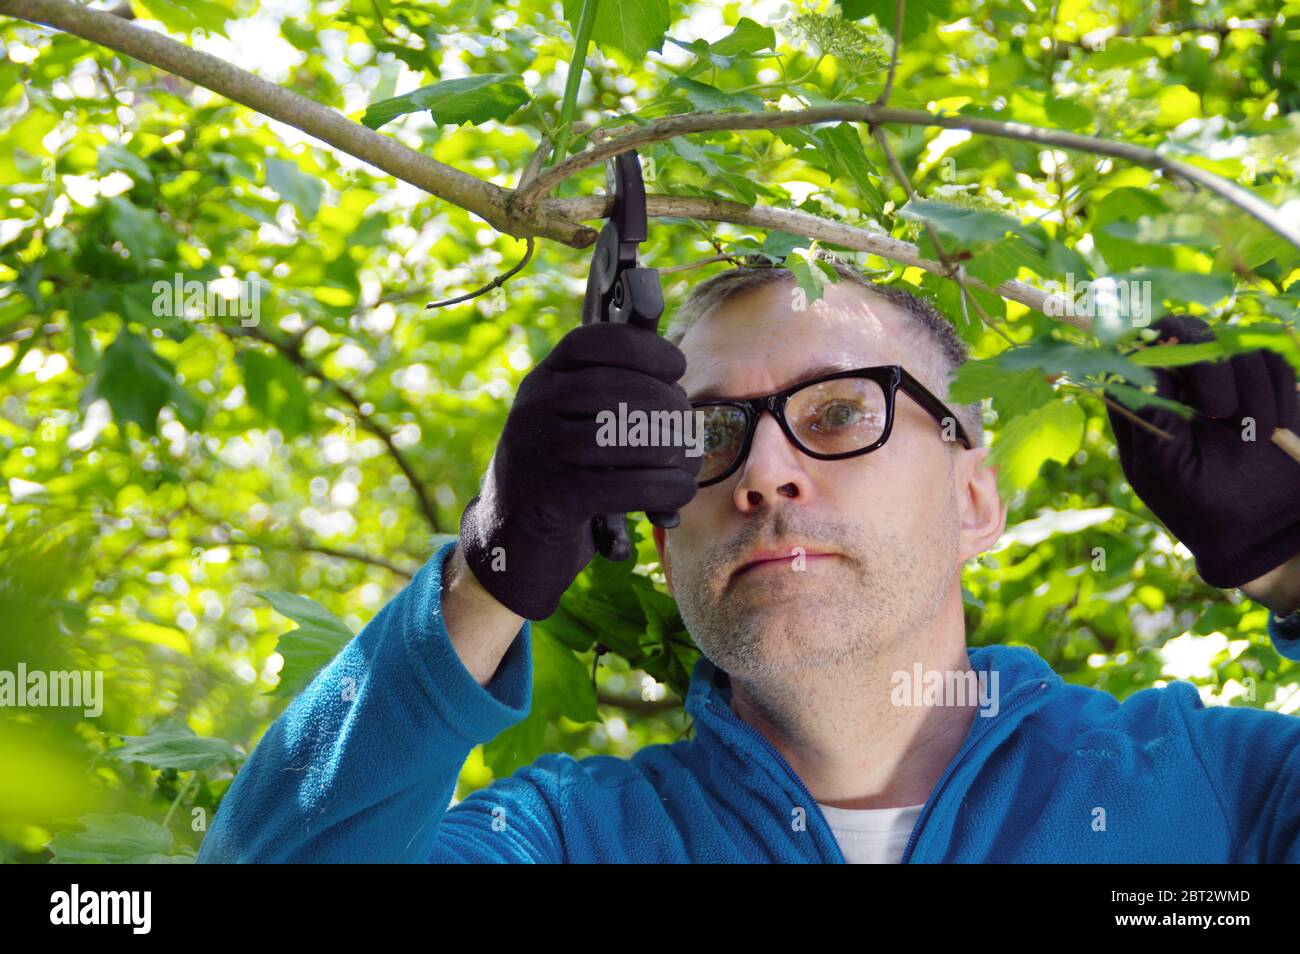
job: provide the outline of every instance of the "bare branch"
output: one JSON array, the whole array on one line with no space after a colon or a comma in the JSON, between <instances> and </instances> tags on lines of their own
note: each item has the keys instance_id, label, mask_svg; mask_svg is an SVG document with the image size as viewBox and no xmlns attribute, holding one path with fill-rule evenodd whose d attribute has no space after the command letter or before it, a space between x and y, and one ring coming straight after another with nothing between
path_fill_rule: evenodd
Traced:
<instances>
[{"instance_id":1,"label":"bare branch","mask_svg":"<svg viewBox=\"0 0 1300 954\"><path fill-rule=\"evenodd\" d=\"M384 569L404 579L412 579L414 574L411 570L399 566L384 558L349 548L335 548L305 541L275 542L260 538L224 541L205 538L190 538L186 541L177 541L174 536L166 539L205 549L224 547L250 548L292 553L309 552L344 560L361 563Z\"/></svg>"},{"instance_id":2,"label":"bare branch","mask_svg":"<svg viewBox=\"0 0 1300 954\"><path fill-rule=\"evenodd\" d=\"M655 700L645 700L638 697L626 697L613 694L604 690L597 690L597 704L618 708L643 714L652 714L670 711L681 708L683 704L680 700L671 699Z\"/></svg>"},{"instance_id":3,"label":"bare branch","mask_svg":"<svg viewBox=\"0 0 1300 954\"><path fill-rule=\"evenodd\" d=\"M23 327L0 337L0 344L16 343L33 337L39 334L47 336L58 333L64 330L62 325L50 323L35 327Z\"/></svg>"},{"instance_id":4,"label":"bare branch","mask_svg":"<svg viewBox=\"0 0 1300 954\"><path fill-rule=\"evenodd\" d=\"M258 327L233 327L216 324L209 325L230 337L247 336L269 344L282 354L302 372L334 390L351 406L362 426L379 438L406 477L425 520L435 533L443 532L434 506L423 483L405 455L397 446L393 436L368 413L363 410L363 402L350 388L326 375L322 369L303 353L299 342L281 340L268 335Z\"/></svg>"},{"instance_id":5,"label":"bare branch","mask_svg":"<svg viewBox=\"0 0 1300 954\"><path fill-rule=\"evenodd\" d=\"M666 267L661 267L656 270L660 276L682 272L702 267L722 261L733 262L738 261L736 256L721 253L699 260Z\"/></svg>"},{"instance_id":6,"label":"bare branch","mask_svg":"<svg viewBox=\"0 0 1300 954\"><path fill-rule=\"evenodd\" d=\"M893 46L890 63L886 80L883 90L875 102L881 106L886 106L891 95L901 50L901 46L905 12L905 0L897 0L896 7L895 29L893 36Z\"/></svg>"},{"instance_id":7,"label":"bare branch","mask_svg":"<svg viewBox=\"0 0 1300 954\"><path fill-rule=\"evenodd\" d=\"M290 528L294 538L291 542L278 542L254 535L233 526L222 517L205 511L191 499L186 499L185 508L210 525L217 535L210 538L192 537L182 540L171 532L171 522L177 514L173 513L164 519L164 530L146 529L145 536L153 539L171 540L206 549L221 547L247 547L286 552L304 551L379 567L407 579L412 578L415 571L400 566L384 558L352 548L336 548L317 543L299 527ZM236 535L243 539L233 539Z\"/></svg>"},{"instance_id":8,"label":"bare branch","mask_svg":"<svg viewBox=\"0 0 1300 954\"><path fill-rule=\"evenodd\" d=\"M451 298L425 304L426 309L442 307L467 301L485 294L502 285L517 273L524 268L533 255L535 245L535 241L531 236L526 239L526 249L524 255L517 264L504 273L497 276L488 283L468 293Z\"/></svg>"}]
</instances>

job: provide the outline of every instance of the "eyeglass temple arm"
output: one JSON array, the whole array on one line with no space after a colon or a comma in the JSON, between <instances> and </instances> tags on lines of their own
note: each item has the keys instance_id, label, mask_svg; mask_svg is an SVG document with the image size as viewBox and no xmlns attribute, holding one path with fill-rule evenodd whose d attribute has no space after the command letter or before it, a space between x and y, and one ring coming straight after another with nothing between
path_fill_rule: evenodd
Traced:
<instances>
[{"instance_id":1,"label":"eyeglass temple arm","mask_svg":"<svg viewBox=\"0 0 1300 954\"><path fill-rule=\"evenodd\" d=\"M900 366L900 386L942 426L948 419L954 423L959 438L969 449L973 447L971 440L960 420L952 410L917 379Z\"/></svg>"}]
</instances>

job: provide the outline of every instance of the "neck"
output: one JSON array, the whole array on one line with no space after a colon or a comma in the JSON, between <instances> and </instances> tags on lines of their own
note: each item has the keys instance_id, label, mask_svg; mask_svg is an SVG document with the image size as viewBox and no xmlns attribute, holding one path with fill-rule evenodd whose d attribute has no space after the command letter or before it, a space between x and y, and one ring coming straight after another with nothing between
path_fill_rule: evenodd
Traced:
<instances>
[{"instance_id":1,"label":"neck","mask_svg":"<svg viewBox=\"0 0 1300 954\"><path fill-rule=\"evenodd\" d=\"M963 687L973 682L965 641L960 595L945 601L939 614L926 626L882 641L872 652L825 667L805 670L757 683L732 678L732 708L737 716L760 731L786 758L820 804L849 809L887 808L922 804L964 742L979 707L978 697L941 698L941 704L912 705L926 684L915 686L918 663L923 676L956 674Z\"/></svg>"}]
</instances>

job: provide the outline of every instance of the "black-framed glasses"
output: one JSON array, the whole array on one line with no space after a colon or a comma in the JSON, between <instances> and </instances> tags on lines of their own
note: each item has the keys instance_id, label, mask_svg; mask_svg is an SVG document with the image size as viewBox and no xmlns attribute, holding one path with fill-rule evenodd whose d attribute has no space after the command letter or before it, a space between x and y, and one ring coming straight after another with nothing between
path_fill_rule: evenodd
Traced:
<instances>
[{"instance_id":1,"label":"black-framed glasses","mask_svg":"<svg viewBox=\"0 0 1300 954\"><path fill-rule=\"evenodd\" d=\"M946 429L950 421L956 437L969 449L973 446L955 413L900 365L883 365L829 373L769 395L747 399L690 401L692 409L703 414L704 452L697 483L701 488L721 481L732 475L749 453L761 413L766 410L774 416L788 440L803 453L820 460L844 459L870 453L884 445L892 432L896 394L901 389Z\"/></svg>"}]
</instances>

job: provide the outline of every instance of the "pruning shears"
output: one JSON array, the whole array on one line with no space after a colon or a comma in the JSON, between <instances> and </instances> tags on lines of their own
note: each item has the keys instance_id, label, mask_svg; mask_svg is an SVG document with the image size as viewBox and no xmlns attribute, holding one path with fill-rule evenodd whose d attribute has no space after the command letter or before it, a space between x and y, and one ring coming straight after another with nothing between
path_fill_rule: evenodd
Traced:
<instances>
[{"instance_id":1,"label":"pruning shears","mask_svg":"<svg viewBox=\"0 0 1300 954\"><path fill-rule=\"evenodd\" d=\"M638 266L638 245L647 238L647 217L645 190L639 158L635 150L629 150L605 161L608 192L613 198L613 211L596 239L582 311L582 324L607 321L628 323L656 332L664 306L658 270ZM631 551L626 514L614 513L592 518L592 533L597 552L612 560L625 560ZM677 527L680 518L676 511L646 513L652 524L664 528Z\"/></svg>"}]
</instances>

